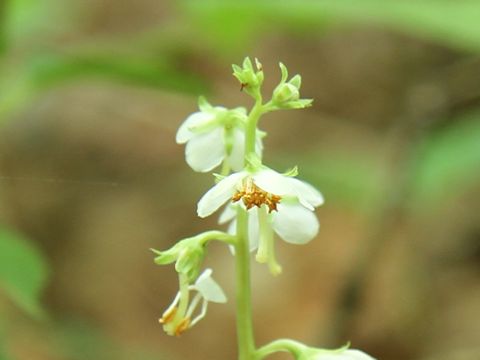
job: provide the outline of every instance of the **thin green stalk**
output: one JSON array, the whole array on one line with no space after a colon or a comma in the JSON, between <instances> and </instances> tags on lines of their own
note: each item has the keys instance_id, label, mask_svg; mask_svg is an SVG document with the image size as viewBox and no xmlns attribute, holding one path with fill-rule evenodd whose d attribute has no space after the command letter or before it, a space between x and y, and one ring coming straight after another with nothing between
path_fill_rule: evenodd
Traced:
<instances>
[{"instance_id":1,"label":"thin green stalk","mask_svg":"<svg viewBox=\"0 0 480 360\"><path fill-rule=\"evenodd\" d=\"M255 356L254 360L260 360L271 354L278 352L288 352L292 354L296 359L298 356L306 346L300 342L288 339L278 339L264 346L257 350Z\"/></svg>"},{"instance_id":2,"label":"thin green stalk","mask_svg":"<svg viewBox=\"0 0 480 360\"><path fill-rule=\"evenodd\" d=\"M248 239L248 216L246 211L238 206L237 219L237 242L235 248L235 253L237 277L237 300L237 329L239 356L239 360L253 360L255 349L252 320L251 294L250 277L250 258Z\"/></svg>"},{"instance_id":3,"label":"thin green stalk","mask_svg":"<svg viewBox=\"0 0 480 360\"><path fill-rule=\"evenodd\" d=\"M178 310L176 314L176 316L182 316L186 313L189 302L189 291L188 286L189 282L188 281L188 277L184 274L179 273L179 286L181 295L180 298L180 302L178 306Z\"/></svg>"},{"instance_id":4,"label":"thin green stalk","mask_svg":"<svg viewBox=\"0 0 480 360\"><path fill-rule=\"evenodd\" d=\"M252 318L251 293L250 270L250 257L248 233L248 215L245 209L238 207L237 214L237 237L235 247L236 270L237 276L236 282L237 290L237 331L239 355L239 360L253 360L256 349L254 340ZM251 111L247 120L246 128L245 147L245 166L248 166L248 159L252 156L256 156L257 123L263 111L262 98L259 94L256 100L255 104Z\"/></svg>"},{"instance_id":5,"label":"thin green stalk","mask_svg":"<svg viewBox=\"0 0 480 360\"><path fill-rule=\"evenodd\" d=\"M256 147L257 133L256 135L257 127L258 120L263 112L262 98L260 95L256 100L255 104L250 113L247 121L246 128L245 151L245 159L248 159L252 155L256 156ZM247 162L244 164L247 165Z\"/></svg>"}]
</instances>

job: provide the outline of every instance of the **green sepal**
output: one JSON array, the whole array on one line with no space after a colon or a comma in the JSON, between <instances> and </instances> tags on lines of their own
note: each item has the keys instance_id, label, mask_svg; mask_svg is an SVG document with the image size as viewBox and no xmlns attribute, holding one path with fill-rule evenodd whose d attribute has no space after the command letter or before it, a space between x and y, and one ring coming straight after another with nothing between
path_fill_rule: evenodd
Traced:
<instances>
[{"instance_id":1,"label":"green sepal","mask_svg":"<svg viewBox=\"0 0 480 360\"><path fill-rule=\"evenodd\" d=\"M306 108L312 106L313 100L314 99L301 99L294 101L290 102L284 106L284 108L289 109L297 109Z\"/></svg>"},{"instance_id":2,"label":"green sepal","mask_svg":"<svg viewBox=\"0 0 480 360\"><path fill-rule=\"evenodd\" d=\"M213 110L213 108L212 106L203 95L198 98L198 105L199 109L203 112L209 112Z\"/></svg>"},{"instance_id":3,"label":"green sepal","mask_svg":"<svg viewBox=\"0 0 480 360\"><path fill-rule=\"evenodd\" d=\"M294 167L290 169L283 173L284 176L293 177L299 176L298 175L298 166L294 166Z\"/></svg>"},{"instance_id":4,"label":"green sepal","mask_svg":"<svg viewBox=\"0 0 480 360\"><path fill-rule=\"evenodd\" d=\"M154 259L154 262L159 265L165 265L170 264L176 261L181 250L181 247L177 246L181 243L178 243L169 249L164 251L160 251L153 248L149 249L157 255Z\"/></svg>"},{"instance_id":5,"label":"green sepal","mask_svg":"<svg viewBox=\"0 0 480 360\"><path fill-rule=\"evenodd\" d=\"M301 76L298 74L297 74L287 83L289 83L294 86L298 89L300 89L301 85Z\"/></svg>"},{"instance_id":6,"label":"green sepal","mask_svg":"<svg viewBox=\"0 0 480 360\"><path fill-rule=\"evenodd\" d=\"M216 182L219 182L225 178L226 176L216 173L213 173L213 175L215 179Z\"/></svg>"}]
</instances>

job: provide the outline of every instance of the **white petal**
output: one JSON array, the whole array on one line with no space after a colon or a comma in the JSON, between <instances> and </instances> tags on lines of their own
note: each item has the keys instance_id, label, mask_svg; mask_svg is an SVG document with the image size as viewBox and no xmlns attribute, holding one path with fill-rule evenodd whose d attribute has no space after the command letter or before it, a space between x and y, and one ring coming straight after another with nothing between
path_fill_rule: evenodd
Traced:
<instances>
[{"instance_id":1,"label":"white petal","mask_svg":"<svg viewBox=\"0 0 480 360\"><path fill-rule=\"evenodd\" d=\"M211 277L212 271L211 269L206 269L198 278L195 283L194 287L202 296L204 298L208 301L219 303L226 303L227 299L222 289Z\"/></svg>"},{"instance_id":2,"label":"white petal","mask_svg":"<svg viewBox=\"0 0 480 360\"><path fill-rule=\"evenodd\" d=\"M225 156L225 148L223 140L223 128L217 128L212 131L200 134L197 134L188 141L185 151L186 155L186 160L192 169L199 172L207 172L220 165Z\"/></svg>"},{"instance_id":3,"label":"white petal","mask_svg":"<svg viewBox=\"0 0 480 360\"><path fill-rule=\"evenodd\" d=\"M214 115L213 113L199 112L195 112L188 117L182 124L179 128L176 135L176 141L179 145L185 143L197 134L189 130L193 127L209 121L213 119Z\"/></svg>"},{"instance_id":4,"label":"white petal","mask_svg":"<svg viewBox=\"0 0 480 360\"><path fill-rule=\"evenodd\" d=\"M375 360L374 358L367 354L359 350L351 349L346 349L342 354L349 356L347 359L352 360Z\"/></svg>"},{"instance_id":5,"label":"white petal","mask_svg":"<svg viewBox=\"0 0 480 360\"><path fill-rule=\"evenodd\" d=\"M245 172L241 172L239 173L234 173L223 179L217 184L208 191L203 196L200 200L197 207L197 212L198 216L202 218L206 217L210 215L231 198L235 193L237 184L248 174Z\"/></svg>"},{"instance_id":6,"label":"white petal","mask_svg":"<svg viewBox=\"0 0 480 360\"><path fill-rule=\"evenodd\" d=\"M311 185L305 182L292 177L289 180L295 193L298 197L300 202L309 209L313 210L314 207L318 207L324 203L324 199L321 193Z\"/></svg>"},{"instance_id":7,"label":"white petal","mask_svg":"<svg viewBox=\"0 0 480 360\"><path fill-rule=\"evenodd\" d=\"M234 171L241 171L244 167L244 158L245 140L245 136L244 132L239 128L235 128L233 131L233 146L232 151L229 157L229 163L231 167Z\"/></svg>"},{"instance_id":8,"label":"white petal","mask_svg":"<svg viewBox=\"0 0 480 360\"><path fill-rule=\"evenodd\" d=\"M287 242L294 244L304 244L310 241L317 235L319 228L319 223L317 218L314 213L298 203L292 204L281 204L278 205L278 211L273 213L273 227L276 233Z\"/></svg>"},{"instance_id":9,"label":"white petal","mask_svg":"<svg viewBox=\"0 0 480 360\"><path fill-rule=\"evenodd\" d=\"M251 252L257 249L259 244L260 231L259 226L258 208L255 207L247 211L248 217L248 230L249 244L249 248Z\"/></svg>"},{"instance_id":10,"label":"white petal","mask_svg":"<svg viewBox=\"0 0 480 360\"><path fill-rule=\"evenodd\" d=\"M218 221L219 224L224 224L234 219L237 213L237 208L235 205L229 204L225 207L225 208L223 212L221 214Z\"/></svg>"},{"instance_id":11,"label":"white petal","mask_svg":"<svg viewBox=\"0 0 480 360\"><path fill-rule=\"evenodd\" d=\"M254 183L263 190L276 195L294 195L294 191L288 177L284 176L273 170L269 169L265 169L253 175Z\"/></svg>"},{"instance_id":12,"label":"white petal","mask_svg":"<svg viewBox=\"0 0 480 360\"><path fill-rule=\"evenodd\" d=\"M351 349L347 349L347 350L340 352L335 351L322 353L315 357L315 360L375 360L374 358L363 352L358 350Z\"/></svg>"}]
</instances>

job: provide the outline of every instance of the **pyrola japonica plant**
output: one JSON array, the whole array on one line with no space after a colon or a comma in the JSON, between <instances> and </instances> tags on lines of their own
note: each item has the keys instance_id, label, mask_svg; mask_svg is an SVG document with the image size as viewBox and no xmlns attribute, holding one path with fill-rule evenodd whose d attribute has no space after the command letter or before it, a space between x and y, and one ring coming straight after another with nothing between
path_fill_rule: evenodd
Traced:
<instances>
[{"instance_id":1,"label":"pyrola japonica plant","mask_svg":"<svg viewBox=\"0 0 480 360\"><path fill-rule=\"evenodd\" d=\"M174 263L179 280L179 290L170 306L163 313L160 322L168 335L179 336L196 325L206 315L209 302L225 303L227 298L222 289L212 277L212 269L201 270L207 247L211 241L219 241L229 246L236 266L236 311L239 360L260 360L275 352L285 351L291 353L295 359L308 360L374 360L371 356L347 346L332 350L311 347L290 339L279 339L260 347L256 346L253 332L250 275L251 252L255 252L256 261L267 265L272 275L278 275L283 271L275 256L275 240L277 236L290 244L306 244L316 236L319 230L319 223L315 214L315 208L323 204L324 200L320 192L311 185L296 178L297 168L281 173L265 165L262 159L262 139L266 134L258 128L260 116L269 112L286 109L301 109L312 105L312 99L300 99L301 76L296 75L289 79L287 68L280 62L281 78L269 101L264 102L261 91L264 75L261 63L255 59L255 64L247 57L241 66L233 65L233 75L240 81L242 91L254 98L254 105L249 112L243 107L231 109L210 105L202 96L199 100L199 111L192 114L181 125L176 135L177 144L185 144L186 161L193 170L199 172L209 172L220 166L220 173L215 175L215 185L203 195L197 206L198 217L205 218L221 210L219 224L227 226L227 231L212 230L181 240L168 250L162 251L153 250L156 255L155 262L161 265Z\"/></svg>"}]
</instances>

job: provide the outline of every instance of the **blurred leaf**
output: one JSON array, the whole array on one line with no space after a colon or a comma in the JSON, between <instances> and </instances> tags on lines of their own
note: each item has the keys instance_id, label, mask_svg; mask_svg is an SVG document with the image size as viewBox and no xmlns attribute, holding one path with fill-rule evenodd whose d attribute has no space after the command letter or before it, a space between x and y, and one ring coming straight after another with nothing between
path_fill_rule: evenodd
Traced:
<instances>
[{"instance_id":1,"label":"blurred leaf","mask_svg":"<svg viewBox=\"0 0 480 360\"><path fill-rule=\"evenodd\" d=\"M51 54L36 57L30 64L30 78L36 86L42 88L64 81L68 81L72 79L90 76L104 77L118 81L139 85L156 87L191 93L197 93L205 89L199 77L174 69L170 64L162 63L160 58L145 58L140 54L133 56L116 56L115 54L83 55L64 56Z\"/></svg>"},{"instance_id":2,"label":"blurred leaf","mask_svg":"<svg viewBox=\"0 0 480 360\"><path fill-rule=\"evenodd\" d=\"M378 190L381 183L379 168L373 155L368 153L348 153L344 150L334 149L317 149L316 151L303 154L278 154L274 160L274 167L280 169L295 163L299 165L299 178L309 182L320 190L326 198L327 205L330 204L340 203L356 209L365 209L372 208L379 194Z\"/></svg>"},{"instance_id":3,"label":"blurred leaf","mask_svg":"<svg viewBox=\"0 0 480 360\"><path fill-rule=\"evenodd\" d=\"M439 202L445 202L453 196L457 196L472 186L479 183L480 177L480 113L474 113L451 121L447 128L429 134L413 153L412 167L408 171L412 172L411 180L412 196L408 204L419 209L438 205ZM388 190L389 184L384 184L382 164L377 161L377 154L370 151L361 152L357 151L349 153L343 149L329 148L322 148L306 154L277 154L274 164L278 168L289 166L294 163L299 165L299 177L310 182L321 190L325 196L327 203L340 203L364 211L374 208L383 195L384 189Z\"/></svg>"},{"instance_id":4,"label":"blurred leaf","mask_svg":"<svg viewBox=\"0 0 480 360\"><path fill-rule=\"evenodd\" d=\"M47 276L47 266L44 259L38 250L21 236L5 229L0 229L0 288L4 289L8 296L20 307L34 317L41 318L44 313L39 301L41 292L46 284Z\"/></svg>"},{"instance_id":5,"label":"blurred leaf","mask_svg":"<svg viewBox=\"0 0 480 360\"><path fill-rule=\"evenodd\" d=\"M437 41L456 47L480 51L480 27L479 23L480 1L461 0L457 1L439 0L420 1L416 0L389 1L379 0L321 0L317 1L305 0L256 0L234 1L217 0L193 1L186 1L188 11L201 20L206 30L213 34L212 29L220 36L224 37L228 35L227 30L233 33L244 31L243 36L247 30L256 37L262 33L261 29L272 23L276 26L292 27L292 23L303 28L322 25L327 21L333 22L379 24L416 35L425 36Z\"/></svg>"},{"instance_id":6,"label":"blurred leaf","mask_svg":"<svg viewBox=\"0 0 480 360\"><path fill-rule=\"evenodd\" d=\"M196 94L207 91L205 83L197 76L176 69L167 62L162 62L157 58L147 58L140 56L116 56L112 54L86 55L66 55L47 54L34 57L27 64L4 70L0 87L0 91L3 95L0 99L0 123L7 118L9 114L29 101L40 92L44 90L62 83L78 79L91 77L102 78L133 85L154 87L187 93Z\"/></svg>"},{"instance_id":7,"label":"blurred leaf","mask_svg":"<svg viewBox=\"0 0 480 360\"><path fill-rule=\"evenodd\" d=\"M421 204L427 204L456 195L464 189L478 183L480 176L480 113L474 113L452 121L449 127L433 135L420 146L418 153L419 158L415 172L415 194Z\"/></svg>"},{"instance_id":8,"label":"blurred leaf","mask_svg":"<svg viewBox=\"0 0 480 360\"><path fill-rule=\"evenodd\" d=\"M71 17L67 18L66 14L61 12L62 10L61 2L58 0L3 0L5 11L4 21L5 37L7 43L17 45L20 43L28 42L35 45L45 34L63 31L67 31L71 24L73 23Z\"/></svg>"},{"instance_id":9,"label":"blurred leaf","mask_svg":"<svg viewBox=\"0 0 480 360\"><path fill-rule=\"evenodd\" d=\"M5 52L7 44L7 35L6 22L7 10L6 12L7 5L6 1L1 1L0 4L0 55L1 55Z\"/></svg>"}]
</instances>

